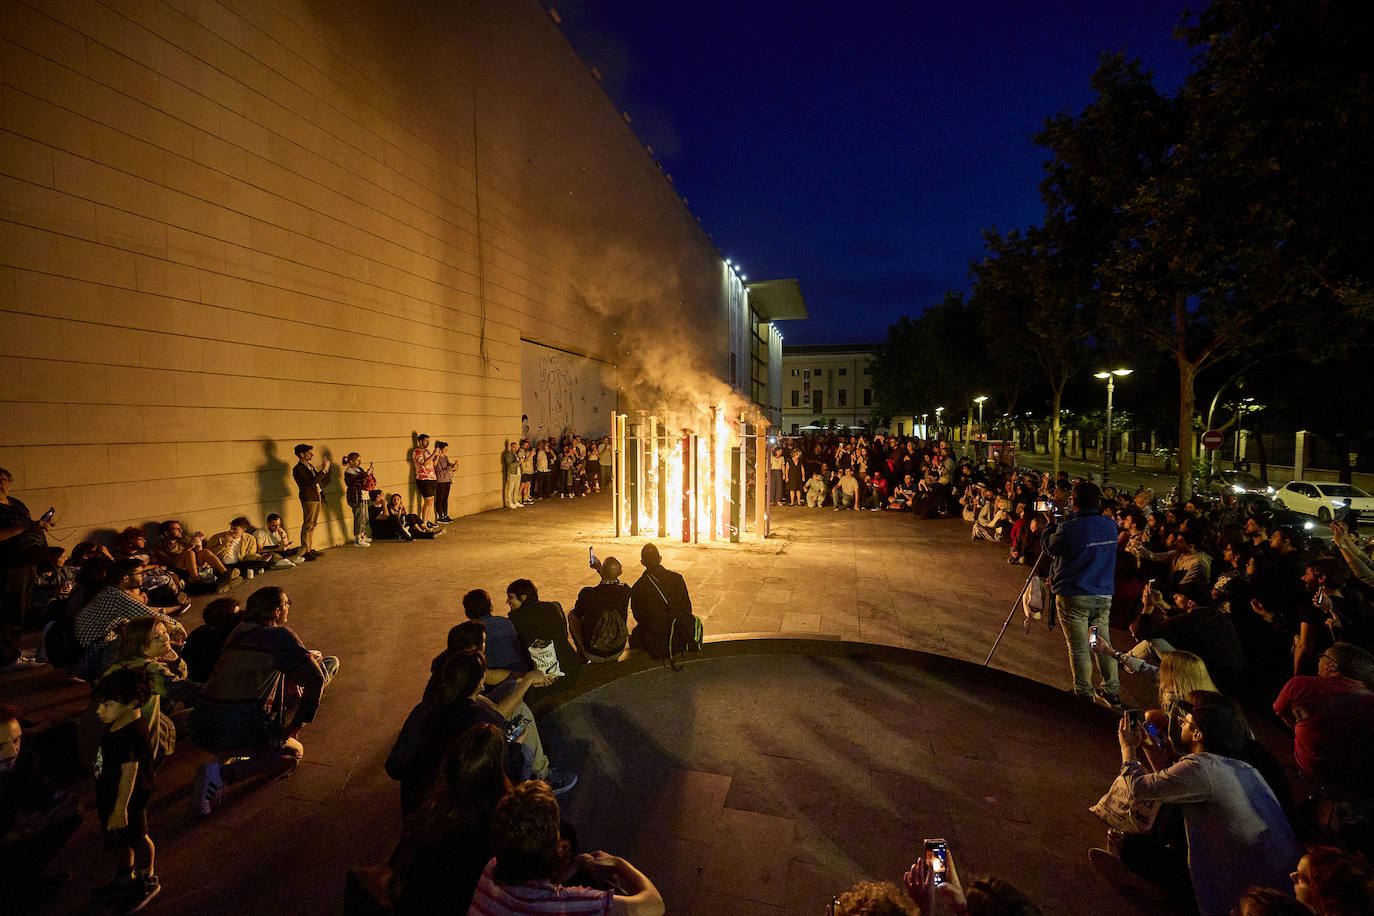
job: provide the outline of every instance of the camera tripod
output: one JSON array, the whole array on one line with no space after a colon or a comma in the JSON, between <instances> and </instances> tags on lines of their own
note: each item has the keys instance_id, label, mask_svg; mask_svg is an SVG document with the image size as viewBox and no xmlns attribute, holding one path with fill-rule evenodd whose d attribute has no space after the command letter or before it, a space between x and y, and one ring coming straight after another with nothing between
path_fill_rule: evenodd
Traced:
<instances>
[{"instance_id":1,"label":"camera tripod","mask_svg":"<svg viewBox=\"0 0 1374 916\"><path fill-rule=\"evenodd\" d=\"M1018 593L1000 630L983 664L984 668L989 665L1012 619L1022 604L1026 593L1047 555L1043 549L1032 567L1022 588ZM1029 623L1030 619L1028 616L1026 626L1026 632L1029 633ZM1047 608L1045 613L1052 613L1051 609Z\"/></svg>"}]
</instances>

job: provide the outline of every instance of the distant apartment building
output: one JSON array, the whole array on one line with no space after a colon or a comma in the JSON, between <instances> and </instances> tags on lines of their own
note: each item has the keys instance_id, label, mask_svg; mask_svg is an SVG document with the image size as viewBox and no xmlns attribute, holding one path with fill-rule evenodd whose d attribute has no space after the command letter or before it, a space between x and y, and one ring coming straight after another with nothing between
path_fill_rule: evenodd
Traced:
<instances>
[{"instance_id":1,"label":"distant apartment building","mask_svg":"<svg viewBox=\"0 0 1374 916\"><path fill-rule=\"evenodd\" d=\"M808 345L784 346L782 352L783 433L788 434L826 427L865 428L871 424L874 400L869 363L877 352L874 344Z\"/></svg>"}]
</instances>

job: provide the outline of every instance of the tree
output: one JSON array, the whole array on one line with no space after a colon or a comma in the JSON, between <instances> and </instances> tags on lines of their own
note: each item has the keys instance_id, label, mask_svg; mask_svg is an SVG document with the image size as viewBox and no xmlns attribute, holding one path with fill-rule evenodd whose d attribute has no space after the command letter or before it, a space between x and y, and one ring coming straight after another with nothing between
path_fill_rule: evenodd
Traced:
<instances>
[{"instance_id":1,"label":"tree","mask_svg":"<svg viewBox=\"0 0 1374 916\"><path fill-rule=\"evenodd\" d=\"M978 309L966 302L959 293L951 292L940 302L928 307L917 317L904 316L889 327L887 339L880 345L871 363L874 398L884 411L893 415L931 413L936 405L949 405L952 410L961 405L967 405L974 390L985 385L990 373L980 375L978 371L989 363Z\"/></svg>"},{"instance_id":2,"label":"tree","mask_svg":"<svg viewBox=\"0 0 1374 916\"><path fill-rule=\"evenodd\" d=\"M1049 229L1032 227L1024 233L1014 230L1003 236L995 228L983 233L989 255L970 267L974 279L972 299L981 309L984 330L1000 365L1010 377L1036 373L1048 383L1052 399L1050 442L1060 441L1062 395L1071 378L1083 369L1092 352L1085 342L1094 323L1091 317L1091 271L1082 269L1083 262L1063 243L1071 234L1068 222L1058 217ZM1060 455L1058 447L1052 449L1052 473L1058 475Z\"/></svg>"}]
</instances>

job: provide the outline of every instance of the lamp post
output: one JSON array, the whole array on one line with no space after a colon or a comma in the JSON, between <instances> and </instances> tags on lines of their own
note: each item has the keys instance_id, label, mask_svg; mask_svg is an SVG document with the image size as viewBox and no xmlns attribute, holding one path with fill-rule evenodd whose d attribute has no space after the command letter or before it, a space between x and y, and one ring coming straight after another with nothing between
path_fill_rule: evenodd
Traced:
<instances>
[{"instance_id":1,"label":"lamp post","mask_svg":"<svg viewBox=\"0 0 1374 916\"><path fill-rule=\"evenodd\" d=\"M941 406L935 409L937 433L942 431L942 419L941 415L945 408Z\"/></svg>"},{"instance_id":2,"label":"lamp post","mask_svg":"<svg viewBox=\"0 0 1374 916\"><path fill-rule=\"evenodd\" d=\"M1111 434L1111 419L1113 402L1114 382L1114 377L1123 377L1132 373L1133 369L1125 368L1119 368L1112 370L1106 370L1095 373L1095 378L1107 380L1107 407L1105 427L1102 441L1103 465L1101 486L1105 488L1108 482L1110 450L1109 441Z\"/></svg>"},{"instance_id":3,"label":"lamp post","mask_svg":"<svg viewBox=\"0 0 1374 916\"><path fill-rule=\"evenodd\" d=\"M989 396L980 396L973 399L978 406L979 428L979 436L986 440L986 435L983 426L983 405Z\"/></svg>"},{"instance_id":4,"label":"lamp post","mask_svg":"<svg viewBox=\"0 0 1374 916\"><path fill-rule=\"evenodd\" d=\"M929 439L929 433L927 421L929 414L924 412L921 416L921 439Z\"/></svg>"},{"instance_id":5,"label":"lamp post","mask_svg":"<svg viewBox=\"0 0 1374 916\"><path fill-rule=\"evenodd\" d=\"M1253 397L1242 397L1238 406L1237 426L1235 444L1233 455L1233 466L1236 470L1240 470L1241 455L1240 451L1241 447L1241 439L1243 419L1243 415L1246 404L1251 403L1255 400Z\"/></svg>"}]
</instances>

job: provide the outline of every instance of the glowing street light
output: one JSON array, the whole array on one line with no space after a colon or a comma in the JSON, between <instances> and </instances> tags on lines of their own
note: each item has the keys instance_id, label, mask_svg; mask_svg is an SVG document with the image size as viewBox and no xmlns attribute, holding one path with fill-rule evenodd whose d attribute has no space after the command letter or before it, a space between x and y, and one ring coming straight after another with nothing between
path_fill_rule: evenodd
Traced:
<instances>
[{"instance_id":1,"label":"glowing street light","mask_svg":"<svg viewBox=\"0 0 1374 916\"><path fill-rule=\"evenodd\" d=\"M1114 378L1127 376L1134 371L1128 368L1119 368L1117 369L1100 371L1094 374L1095 378L1107 380L1107 407L1106 418L1102 442L1103 464L1101 486L1106 487L1108 478L1110 449L1109 442L1111 432L1111 419L1113 403Z\"/></svg>"},{"instance_id":2,"label":"glowing street light","mask_svg":"<svg viewBox=\"0 0 1374 916\"><path fill-rule=\"evenodd\" d=\"M988 398L988 396L979 396L973 399L978 406L979 424L979 435L986 440L983 424L983 404Z\"/></svg>"}]
</instances>

